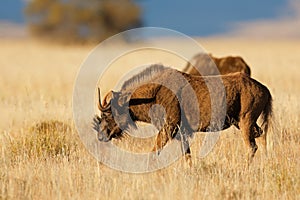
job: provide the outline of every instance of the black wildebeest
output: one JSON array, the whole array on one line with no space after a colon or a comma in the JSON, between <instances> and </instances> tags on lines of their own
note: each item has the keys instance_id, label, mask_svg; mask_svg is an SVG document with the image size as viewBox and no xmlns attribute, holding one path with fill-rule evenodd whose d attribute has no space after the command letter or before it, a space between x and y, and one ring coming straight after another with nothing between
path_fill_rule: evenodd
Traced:
<instances>
[{"instance_id":1,"label":"black wildebeest","mask_svg":"<svg viewBox=\"0 0 300 200\"><path fill-rule=\"evenodd\" d=\"M272 111L272 97L267 87L243 73L235 73L222 76L195 76L178 71L174 69L165 67L161 65L153 65L142 72L125 82L119 92L110 91L101 103L100 88L98 107L101 112L100 116L95 115L94 122L94 128L98 133L98 140L105 142L115 139L121 138L125 129L129 127L130 122L142 121L147 123L151 123L151 119L160 118L162 113L152 112L153 117L149 116L149 112L153 105L157 104L161 106L165 109L164 119L154 124L158 128L159 132L156 139L155 151L161 149L166 145L168 141L175 138L182 141L184 149L184 154L189 155L190 151L189 143L187 138L192 136L193 132L202 131L216 131L223 130L233 125L240 129L245 143L250 151L249 158L252 159L257 149L255 138L260 137L262 134L266 145L266 138L267 130ZM225 116L224 121L220 123L220 119L212 117L212 111L213 107L210 92L207 86L208 83L215 86L212 91L220 96L217 102L223 102L225 111ZM175 74L180 74L187 82L174 81ZM262 130L256 122L260 115L262 119ZM189 95L188 90L190 86L193 90L196 96ZM223 84L223 88L219 88L217 83L220 79ZM223 126L209 127L213 124L220 124ZM176 134L179 129L181 137ZM192 112L197 109L199 112ZM172 85L172 90L168 87ZM220 91L224 89L224 94Z\"/></svg>"},{"instance_id":2,"label":"black wildebeest","mask_svg":"<svg viewBox=\"0 0 300 200\"><path fill-rule=\"evenodd\" d=\"M244 59L239 56L230 56L218 58L213 56L212 54L200 53L194 56L187 64L183 70L183 72L194 75L200 75L200 72L202 76L213 75L224 75L230 73L238 72L242 72L247 74L251 77L251 72L250 68L244 60Z\"/></svg>"}]
</instances>

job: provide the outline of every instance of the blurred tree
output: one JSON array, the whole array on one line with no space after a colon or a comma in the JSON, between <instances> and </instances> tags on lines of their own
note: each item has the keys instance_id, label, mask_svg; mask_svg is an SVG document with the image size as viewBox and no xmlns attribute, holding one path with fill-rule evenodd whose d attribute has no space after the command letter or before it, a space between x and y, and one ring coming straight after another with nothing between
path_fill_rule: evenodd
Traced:
<instances>
[{"instance_id":1,"label":"blurred tree","mask_svg":"<svg viewBox=\"0 0 300 200\"><path fill-rule=\"evenodd\" d=\"M119 32L127 29L141 26L141 9L131 0L54 0L31 0L28 4L25 10L27 17L30 31L36 36L54 39L63 42L98 42L105 39L110 36Z\"/></svg>"}]
</instances>

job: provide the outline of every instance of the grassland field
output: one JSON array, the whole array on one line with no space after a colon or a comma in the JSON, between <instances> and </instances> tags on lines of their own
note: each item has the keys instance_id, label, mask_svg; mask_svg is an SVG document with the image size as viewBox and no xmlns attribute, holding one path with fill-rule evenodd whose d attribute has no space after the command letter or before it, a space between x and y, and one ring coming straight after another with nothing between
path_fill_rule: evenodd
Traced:
<instances>
[{"instance_id":1,"label":"grassland field","mask_svg":"<svg viewBox=\"0 0 300 200\"><path fill-rule=\"evenodd\" d=\"M201 159L197 157L203 136L196 134L191 150L193 165L190 169L185 167L184 159L180 159L168 167L155 172L142 174L133 174L116 171L96 161L83 145L74 126L72 111L72 94L76 76L81 65L95 46L64 46L43 43L30 39L18 40L0 39L0 195L0 199L292 199L300 199L300 61L300 40L261 40L230 38L198 38L197 41L207 50L216 56L241 55L250 66L253 77L268 87L272 94L274 101L273 107L274 111L273 125L270 131L270 149L268 157L265 157L260 147L251 166L247 167L245 160L245 146L239 131L233 128L223 132L214 149L207 157ZM152 57L158 62L178 68L184 66L184 61L162 53L156 56L148 56L157 53L145 51L136 56L123 57L112 64L114 65L100 83L105 93L114 87L115 81L131 67ZM133 141L129 138L122 141L122 145L132 147L150 149L153 141L145 143Z\"/></svg>"}]
</instances>

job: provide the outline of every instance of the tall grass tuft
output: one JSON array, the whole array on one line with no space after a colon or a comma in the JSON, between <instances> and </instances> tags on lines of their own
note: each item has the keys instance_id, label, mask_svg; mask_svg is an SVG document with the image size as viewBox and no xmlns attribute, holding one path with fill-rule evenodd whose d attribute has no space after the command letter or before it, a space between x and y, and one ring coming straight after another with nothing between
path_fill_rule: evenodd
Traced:
<instances>
[{"instance_id":1,"label":"tall grass tuft","mask_svg":"<svg viewBox=\"0 0 300 200\"><path fill-rule=\"evenodd\" d=\"M8 147L11 153L10 157L15 160L21 157L30 158L43 158L63 156L66 157L70 156L71 153L76 150L77 146L77 142L74 138L73 130L70 125L64 122L59 121L55 120L45 121L39 122L31 126L26 130L21 130L22 134L20 134L20 137L10 140Z\"/></svg>"}]
</instances>

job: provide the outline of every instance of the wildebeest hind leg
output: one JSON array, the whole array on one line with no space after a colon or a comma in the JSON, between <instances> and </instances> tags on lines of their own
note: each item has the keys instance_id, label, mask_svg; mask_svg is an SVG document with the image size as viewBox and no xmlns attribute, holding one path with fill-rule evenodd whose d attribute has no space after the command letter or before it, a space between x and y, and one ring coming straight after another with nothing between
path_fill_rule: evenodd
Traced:
<instances>
[{"instance_id":1,"label":"wildebeest hind leg","mask_svg":"<svg viewBox=\"0 0 300 200\"><path fill-rule=\"evenodd\" d=\"M263 132L263 131L256 123L255 125L255 129L254 127L255 134L255 138L257 138L259 143L263 146L263 148L265 156L267 156L267 137L266 139L267 134Z\"/></svg>"},{"instance_id":2,"label":"wildebeest hind leg","mask_svg":"<svg viewBox=\"0 0 300 200\"><path fill-rule=\"evenodd\" d=\"M252 161L254 156L256 152L258 147L257 146L255 140L255 135L254 126L249 124L249 122L248 121L244 121L242 120L240 124L240 125L242 132L243 137L245 144L248 148L247 158L248 162L250 162Z\"/></svg>"}]
</instances>

